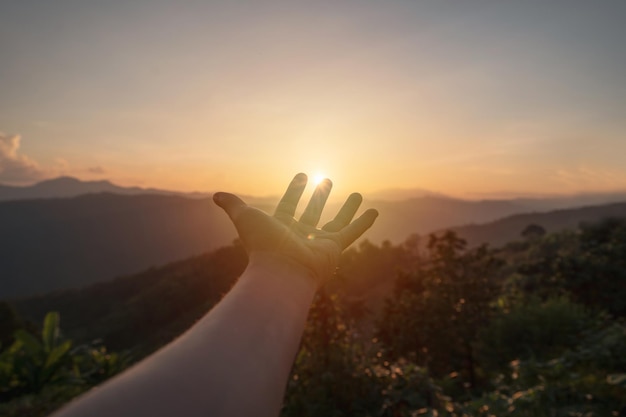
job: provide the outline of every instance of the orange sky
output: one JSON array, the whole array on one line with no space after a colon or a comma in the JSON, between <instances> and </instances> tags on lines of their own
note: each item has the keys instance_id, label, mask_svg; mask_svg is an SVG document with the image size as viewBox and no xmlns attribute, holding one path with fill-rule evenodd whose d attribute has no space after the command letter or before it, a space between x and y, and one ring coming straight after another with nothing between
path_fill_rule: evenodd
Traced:
<instances>
[{"instance_id":1,"label":"orange sky","mask_svg":"<svg viewBox=\"0 0 626 417\"><path fill-rule=\"evenodd\" d=\"M4 62L0 75L0 183L23 184L64 174L86 179L110 179L119 184L202 191L227 190L256 195L278 194L295 172L323 173L335 180L337 192L419 187L453 195L472 196L503 193L561 193L626 189L626 72L625 28L622 20L626 7L619 1L524 2L519 4L416 2L318 2L306 5L289 2L168 2L140 0L93 5L63 0L34 9L21 2L0 7L0 45Z\"/></svg>"}]
</instances>

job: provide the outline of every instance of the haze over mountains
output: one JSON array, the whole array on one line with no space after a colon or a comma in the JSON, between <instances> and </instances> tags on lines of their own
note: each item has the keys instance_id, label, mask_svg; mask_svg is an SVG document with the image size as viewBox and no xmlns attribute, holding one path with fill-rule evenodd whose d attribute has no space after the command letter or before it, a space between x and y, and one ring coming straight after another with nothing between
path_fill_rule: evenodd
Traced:
<instances>
[{"instance_id":1,"label":"haze over mountains","mask_svg":"<svg viewBox=\"0 0 626 417\"><path fill-rule=\"evenodd\" d=\"M77 287L158 266L230 244L236 237L235 231L223 212L211 200L208 194L197 193L187 194L160 190L119 187L107 181L85 182L70 178L59 178L27 187L0 186L0 298L34 294L57 289ZM523 228L530 223L539 223L549 231L576 227L580 221L588 221L610 216L626 216L626 203L564 210L548 213L539 212L582 202L603 203L621 198L619 194L564 198L468 201L429 193L408 199L366 200L363 207L376 207L381 215L365 238L377 243L387 239L397 244L413 233L422 235L453 227L473 244L487 242L498 245L516 239ZM250 203L268 212L272 211L277 198L244 198ZM337 211L339 203L329 203L328 216Z\"/></svg>"},{"instance_id":2,"label":"haze over mountains","mask_svg":"<svg viewBox=\"0 0 626 417\"><path fill-rule=\"evenodd\" d=\"M73 197L85 194L104 193L112 193L126 195L148 194L167 195L181 195L181 193L150 188L130 187L120 187L106 180L96 181L83 181L70 177L60 177L58 178L42 181L30 186L13 186L0 184L0 201L6 201L30 199L61 198Z\"/></svg>"},{"instance_id":3,"label":"haze over mountains","mask_svg":"<svg viewBox=\"0 0 626 417\"><path fill-rule=\"evenodd\" d=\"M367 193L366 198L372 201L401 201L419 198L435 198L477 202L478 201L505 201L527 210L546 210L576 207L626 201L626 191L608 192L592 192L567 195L546 195L534 197L518 197L511 193L498 193L486 198L477 198L465 199L453 198L442 193L420 188L390 188ZM212 196L212 192L182 192L152 188L132 187L125 187L119 186L107 180L91 181L84 181L71 177L60 177L52 179L45 180L29 186L14 186L0 184L0 201L53 198L67 198L86 194L105 193L112 193L126 195L152 194L161 195L176 195L195 198L204 198ZM269 197L245 196L246 201L252 201L256 204L273 204L280 196Z\"/></svg>"}]
</instances>

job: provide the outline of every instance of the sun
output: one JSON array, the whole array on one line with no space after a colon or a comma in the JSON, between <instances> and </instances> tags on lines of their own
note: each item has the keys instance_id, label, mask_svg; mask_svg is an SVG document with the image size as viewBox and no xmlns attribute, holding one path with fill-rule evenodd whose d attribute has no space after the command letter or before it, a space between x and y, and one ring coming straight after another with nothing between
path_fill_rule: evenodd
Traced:
<instances>
[{"instance_id":1,"label":"sun","mask_svg":"<svg viewBox=\"0 0 626 417\"><path fill-rule=\"evenodd\" d=\"M315 185L319 185L326 177L323 173L319 173L319 172L313 175L313 184Z\"/></svg>"}]
</instances>

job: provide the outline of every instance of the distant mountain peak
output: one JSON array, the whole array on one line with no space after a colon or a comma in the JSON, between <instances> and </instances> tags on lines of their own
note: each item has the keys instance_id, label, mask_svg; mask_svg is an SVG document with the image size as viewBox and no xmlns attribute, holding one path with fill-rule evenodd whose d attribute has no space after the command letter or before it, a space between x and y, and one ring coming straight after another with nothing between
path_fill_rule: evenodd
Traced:
<instances>
[{"instance_id":1,"label":"distant mountain peak","mask_svg":"<svg viewBox=\"0 0 626 417\"><path fill-rule=\"evenodd\" d=\"M68 176L58 176L60 177L53 178L46 180L41 181L40 183L51 182L58 182L62 181L75 182L84 182L74 177Z\"/></svg>"},{"instance_id":2,"label":"distant mountain peak","mask_svg":"<svg viewBox=\"0 0 626 417\"><path fill-rule=\"evenodd\" d=\"M371 200L381 200L396 201L413 199L418 198L432 197L439 198L449 198L446 195L425 189L417 188L390 188L379 190L374 192L368 193L368 198Z\"/></svg>"},{"instance_id":3,"label":"distant mountain peak","mask_svg":"<svg viewBox=\"0 0 626 417\"><path fill-rule=\"evenodd\" d=\"M80 195L100 193L109 193L125 195L153 194L154 195L177 195L195 199L209 197L208 193L188 193L149 188L133 187L125 187L117 185L106 179L102 180L86 181L70 176L61 176L59 177L45 180L29 186L16 186L0 185L0 201L28 200L37 199L60 198L72 198Z\"/></svg>"},{"instance_id":4,"label":"distant mountain peak","mask_svg":"<svg viewBox=\"0 0 626 417\"><path fill-rule=\"evenodd\" d=\"M60 177L44 180L34 184L30 186L20 187L18 188L39 187L44 187L51 184L62 184L60 185L86 183L74 177L66 176L60 176Z\"/></svg>"},{"instance_id":5,"label":"distant mountain peak","mask_svg":"<svg viewBox=\"0 0 626 417\"><path fill-rule=\"evenodd\" d=\"M58 198L68 198L75 197L80 195L107 192L111 193L126 194L153 193L151 194L175 194L171 192L156 190L144 190L140 188L127 188L116 185L108 180L85 181L69 176L61 176L59 177L45 180L29 186L0 186L0 201L37 199Z\"/></svg>"}]
</instances>

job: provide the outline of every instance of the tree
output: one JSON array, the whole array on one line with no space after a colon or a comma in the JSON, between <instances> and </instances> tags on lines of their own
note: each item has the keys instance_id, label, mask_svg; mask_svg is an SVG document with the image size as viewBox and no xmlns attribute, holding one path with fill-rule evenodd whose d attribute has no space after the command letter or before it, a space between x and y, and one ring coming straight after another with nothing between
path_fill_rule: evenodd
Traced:
<instances>
[{"instance_id":1,"label":"tree","mask_svg":"<svg viewBox=\"0 0 626 417\"><path fill-rule=\"evenodd\" d=\"M530 224L522 231L521 235L524 239L528 239L530 240L539 238L543 237L546 233L546 229L543 227L539 225L535 224Z\"/></svg>"},{"instance_id":2,"label":"tree","mask_svg":"<svg viewBox=\"0 0 626 417\"><path fill-rule=\"evenodd\" d=\"M564 232L550 235L533 243L528 251L527 257L518 264L518 276L516 284L522 293L546 299L556 296L568 295L573 301L595 309L605 310L614 315L622 317L626 316L626 219L607 219L601 222L590 224L583 224L577 232Z\"/></svg>"},{"instance_id":3,"label":"tree","mask_svg":"<svg viewBox=\"0 0 626 417\"><path fill-rule=\"evenodd\" d=\"M307 324L301 345L288 386L283 416L349 415L360 412L355 409L363 398L368 399L362 390L366 388L363 378L354 378L359 363L363 360L362 345L356 343L352 327L337 299L337 295L329 292L327 286L323 286L317 293L309 313Z\"/></svg>"},{"instance_id":4,"label":"tree","mask_svg":"<svg viewBox=\"0 0 626 417\"><path fill-rule=\"evenodd\" d=\"M626 316L626 219L607 219L598 223L587 225L582 225L579 237L579 245L577 250L559 258L555 264L555 278L571 293L575 300L585 305L601 309L605 309L612 314L622 317Z\"/></svg>"},{"instance_id":5,"label":"tree","mask_svg":"<svg viewBox=\"0 0 626 417\"><path fill-rule=\"evenodd\" d=\"M595 327L601 320L581 305L573 303L566 297L559 297L542 301L537 298L522 300L510 306L504 308L496 314L489 324L480 331L479 343L477 345L482 366L497 373L506 368L507 364L514 360L524 360L533 359L546 361L558 356L577 345L585 331Z\"/></svg>"},{"instance_id":6,"label":"tree","mask_svg":"<svg viewBox=\"0 0 626 417\"><path fill-rule=\"evenodd\" d=\"M475 351L473 344L480 328L488 321L491 311L490 303L499 291L494 278L500 263L486 246L469 249L466 241L458 237L454 232L449 231L441 236L431 235L428 246L429 256L409 273L399 276L393 298L387 300L383 317L379 324L378 335L389 350L392 357L409 356L415 358L419 364L426 366L436 375L440 376L459 369L462 379L474 387L477 381Z\"/></svg>"}]
</instances>

